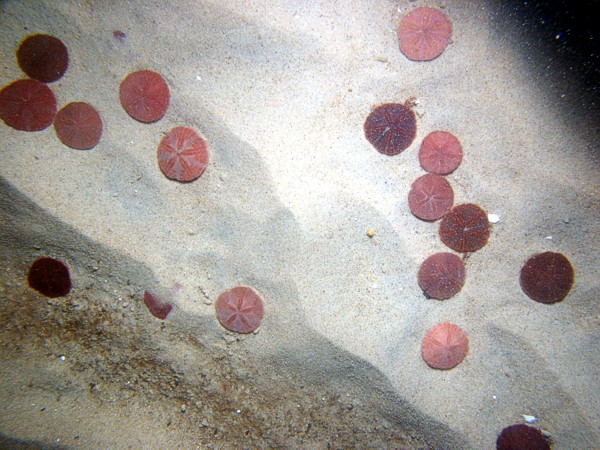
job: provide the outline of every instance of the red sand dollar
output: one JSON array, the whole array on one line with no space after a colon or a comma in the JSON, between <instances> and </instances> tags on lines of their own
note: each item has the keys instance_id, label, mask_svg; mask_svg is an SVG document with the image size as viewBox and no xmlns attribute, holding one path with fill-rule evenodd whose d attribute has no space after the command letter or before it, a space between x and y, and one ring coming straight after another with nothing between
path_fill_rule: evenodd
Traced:
<instances>
[{"instance_id":1,"label":"red sand dollar","mask_svg":"<svg viewBox=\"0 0 600 450\"><path fill-rule=\"evenodd\" d=\"M560 253L550 252L545 252L531 256L522 268L520 275L520 283L523 290L531 299L543 303L553 303L563 300L571 290L575 277L574 269L567 257Z\"/></svg>"},{"instance_id":2,"label":"red sand dollar","mask_svg":"<svg viewBox=\"0 0 600 450\"><path fill-rule=\"evenodd\" d=\"M449 43L452 33L452 24L443 12L438 9L429 7L419 7L407 14L400 22L398 28L398 33L399 45L401 52L411 60L420 61L424 61L433 59L440 55Z\"/></svg>"},{"instance_id":3,"label":"red sand dollar","mask_svg":"<svg viewBox=\"0 0 600 450\"><path fill-rule=\"evenodd\" d=\"M419 160L422 168L428 172L440 175L445 175L451 173L460 165L463 156L462 147L458 139L452 134L446 131L433 131L424 138L419 153Z\"/></svg>"},{"instance_id":4,"label":"red sand dollar","mask_svg":"<svg viewBox=\"0 0 600 450\"><path fill-rule=\"evenodd\" d=\"M456 366L464 359L468 352L469 345L467 336L459 326L450 322L442 322L434 326L427 331L422 343L422 356L425 362L431 367L437 369L450 369Z\"/></svg>"},{"instance_id":5,"label":"red sand dollar","mask_svg":"<svg viewBox=\"0 0 600 450\"><path fill-rule=\"evenodd\" d=\"M208 165L209 156L206 141L200 137L196 131L191 128L183 126L179 126L172 129L161 141L158 148L158 158L159 166L163 173L169 178L184 182L191 181L199 177Z\"/></svg>"},{"instance_id":6,"label":"red sand dollar","mask_svg":"<svg viewBox=\"0 0 600 450\"><path fill-rule=\"evenodd\" d=\"M27 37L21 44L17 51L17 61L22 70L30 77L46 83L54 82L62 77L67 69L68 65L68 52L66 47L61 40L53 36L44 34L38 34Z\"/></svg>"},{"instance_id":7,"label":"red sand dollar","mask_svg":"<svg viewBox=\"0 0 600 450\"><path fill-rule=\"evenodd\" d=\"M130 74L123 80L120 86L120 100L123 107L128 114L135 119L147 123L156 121L163 117L168 107L170 99L170 93L167 83L161 75L151 70L141 70Z\"/></svg>"},{"instance_id":8,"label":"red sand dollar","mask_svg":"<svg viewBox=\"0 0 600 450\"><path fill-rule=\"evenodd\" d=\"M254 288L247 286L237 286L222 293L215 304L217 318L223 327L231 331L242 333L250 333L259 327L264 315L264 301L261 296Z\"/></svg>"},{"instance_id":9,"label":"red sand dollar","mask_svg":"<svg viewBox=\"0 0 600 450\"><path fill-rule=\"evenodd\" d=\"M459 292L464 284L465 280L465 267L461 258L453 253L443 252L429 256L421 265L418 272L418 284L428 297L441 300L447 299L453 296Z\"/></svg>"},{"instance_id":10,"label":"red sand dollar","mask_svg":"<svg viewBox=\"0 0 600 450\"><path fill-rule=\"evenodd\" d=\"M28 273L28 282L29 286L47 297L54 298L67 295L71 289L71 280L68 266L62 261L46 256L38 259L33 262Z\"/></svg>"},{"instance_id":11,"label":"red sand dollar","mask_svg":"<svg viewBox=\"0 0 600 450\"><path fill-rule=\"evenodd\" d=\"M40 81L31 79L18 80L3 88L0 92L0 116L5 123L13 128L24 131L37 131L42 130L51 125L54 120L57 109L57 103L54 94L50 88Z\"/></svg>"},{"instance_id":12,"label":"red sand dollar","mask_svg":"<svg viewBox=\"0 0 600 450\"><path fill-rule=\"evenodd\" d=\"M550 444L540 430L525 424L517 424L504 428L498 437L496 443L496 450L550 450Z\"/></svg>"},{"instance_id":13,"label":"red sand dollar","mask_svg":"<svg viewBox=\"0 0 600 450\"><path fill-rule=\"evenodd\" d=\"M152 315L157 318L164 321L172 310L172 304L171 304L152 291L146 290L144 293L144 303Z\"/></svg>"},{"instance_id":14,"label":"red sand dollar","mask_svg":"<svg viewBox=\"0 0 600 450\"><path fill-rule=\"evenodd\" d=\"M449 211L453 204L454 197L453 190L450 184L444 177L433 174L425 174L413 182L408 197L408 201L411 212L417 217L423 220L432 221L436 220L443 216Z\"/></svg>"},{"instance_id":15,"label":"red sand dollar","mask_svg":"<svg viewBox=\"0 0 600 450\"><path fill-rule=\"evenodd\" d=\"M383 104L375 108L368 116L364 124L364 130L367 140L381 153L392 156L400 153L410 146L416 135L416 117L414 112L411 108L410 100L404 104L396 103L389 103Z\"/></svg>"},{"instance_id":16,"label":"red sand dollar","mask_svg":"<svg viewBox=\"0 0 600 450\"><path fill-rule=\"evenodd\" d=\"M89 104L82 102L72 102L67 105L58 112L54 122L54 127L57 135L63 144L76 149L89 149L97 145L101 138L103 126L101 118L97 111Z\"/></svg>"},{"instance_id":17,"label":"red sand dollar","mask_svg":"<svg viewBox=\"0 0 600 450\"><path fill-rule=\"evenodd\" d=\"M488 218L486 213L480 206L473 204L462 204L455 207L443 217L440 226L439 232L442 242L449 247L454 250L462 253L475 251L481 248L487 243L490 233L490 227Z\"/></svg>"}]
</instances>

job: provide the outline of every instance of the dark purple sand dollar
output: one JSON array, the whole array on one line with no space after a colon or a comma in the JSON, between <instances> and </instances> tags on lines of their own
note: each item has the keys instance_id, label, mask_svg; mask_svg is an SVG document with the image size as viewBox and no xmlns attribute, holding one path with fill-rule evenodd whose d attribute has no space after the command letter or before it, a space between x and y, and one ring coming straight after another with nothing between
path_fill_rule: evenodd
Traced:
<instances>
[{"instance_id":1,"label":"dark purple sand dollar","mask_svg":"<svg viewBox=\"0 0 600 450\"><path fill-rule=\"evenodd\" d=\"M67 69L68 65L68 52L66 47L61 40L53 36L44 34L38 34L29 36L23 40L17 51L17 61L22 70L30 77L46 83L54 82L62 77Z\"/></svg>"},{"instance_id":2,"label":"dark purple sand dollar","mask_svg":"<svg viewBox=\"0 0 600 450\"><path fill-rule=\"evenodd\" d=\"M504 428L498 437L496 443L496 450L550 450L550 444L539 430L526 424L517 424Z\"/></svg>"},{"instance_id":3,"label":"dark purple sand dollar","mask_svg":"<svg viewBox=\"0 0 600 450\"><path fill-rule=\"evenodd\" d=\"M465 281L465 267L461 258L456 254L445 252L441 252L430 256L421 264L418 274L418 283L421 288L430 298L442 300L450 298L460 291Z\"/></svg>"},{"instance_id":4,"label":"dark purple sand dollar","mask_svg":"<svg viewBox=\"0 0 600 450\"><path fill-rule=\"evenodd\" d=\"M375 108L368 116L364 124L364 130L367 140L381 153L392 156L400 153L410 146L416 135L416 117L407 100L407 104L393 103L389 103L383 104Z\"/></svg>"},{"instance_id":5,"label":"dark purple sand dollar","mask_svg":"<svg viewBox=\"0 0 600 450\"><path fill-rule=\"evenodd\" d=\"M249 333L255 330L260 324L264 315L264 301L259 293L254 288L247 286L237 286L222 293L215 304L217 318L221 325L227 329L239 333Z\"/></svg>"},{"instance_id":6,"label":"dark purple sand dollar","mask_svg":"<svg viewBox=\"0 0 600 450\"><path fill-rule=\"evenodd\" d=\"M430 221L434 221L442 217L449 211L453 204L454 196L453 190L449 182L443 176L432 174L425 174L413 182L408 197L409 208L414 215L423 220Z\"/></svg>"},{"instance_id":7,"label":"dark purple sand dollar","mask_svg":"<svg viewBox=\"0 0 600 450\"><path fill-rule=\"evenodd\" d=\"M71 289L71 280L68 266L62 261L46 256L38 259L33 262L28 273L28 282L29 286L47 297L54 298L67 295Z\"/></svg>"},{"instance_id":8,"label":"dark purple sand dollar","mask_svg":"<svg viewBox=\"0 0 600 450\"><path fill-rule=\"evenodd\" d=\"M574 270L569 260L562 253L549 252L545 252L531 256L522 268L520 274L520 283L523 290L531 299L543 303L554 303L562 300L567 296L571 289L574 282L575 275Z\"/></svg>"},{"instance_id":9,"label":"dark purple sand dollar","mask_svg":"<svg viewBox=\"0 0 600 450\"><path fill-rule=\"evenodd\" d=\"M490 227L487 215L485 211L477 205L468 203L456 206L442 218L439 232L442 242L455 251L462 253L475 251L481 248L487 243L490 233Z\"/></svg>"}]
</instances>

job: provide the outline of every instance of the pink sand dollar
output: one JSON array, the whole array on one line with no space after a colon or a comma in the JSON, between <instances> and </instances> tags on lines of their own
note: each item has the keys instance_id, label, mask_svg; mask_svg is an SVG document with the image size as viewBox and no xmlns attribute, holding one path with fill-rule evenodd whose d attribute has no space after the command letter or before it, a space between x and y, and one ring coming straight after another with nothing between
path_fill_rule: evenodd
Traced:
<instances>
[{"instance_id":1,"label":"pink sand dollar","mask_svg":"<svg viewBox=\"0 0 600 450\"><path fill-rule=\"evenodd\" d=\"M204 171L208 165L209 157L208 149L205 141L194 129L183 126L179 126L172 129L169 133L164 136L159 145L157 154L159 166L162 172L169 178L184 182L192 181L199 177Z\"/></svg>"},{"instance_id":2,"label":"pink sand dollar","mask_svg":"<svg viewBox=\"0 0 600 450\"><path fill-rule=\"evenodd\" d=\"M440 10L436 8L426 7L419 7L407 14L400 22L398 28L398 32L399 46L402 53L406 55L409 59L417 61L425 61L433 59L440 55L444 50L448 44L452 35L452 24L445 14Z\"/></svg>"},{"instance_id":3,"label":"pink sand dollar","mask_svg":"<svg viewBox=\"0 0 600 450\"><path fill-rule=\"evenodd\" d=\"M239 333L250 333L259 327L264 316L264 301L260 294L254 288L247 286L237 286L222 293L215 304L217 318L223 327L231 331Z\"/></svg>"},{"instance_id":4,"label":"pink sand dollar","mask_svg":"<svg viewBox=\"0 0 600 450\"><path fill-rule=\"evenodd\" d=\"M453 190L450 184L443 176L432 174L424 174L412 183L408 198L409 208L414 215L423 220L430 221L434 221L442 217L449 211L453 204L454 198Z\"/></svg>"},{"instance_id":5,"label":"pink sand dollar","mask_svg":"<svg viewBox=\"0 0 600 450\"><path fill-rule=\"evenodd\" d=\"M445 131L433 131L426 136L421 145L419 153L419 159L421 167L428 172L440 175L446 175L454 171L461 163L463 155L462 147L458 139L452 133Z\"/></svg>"},{"instance_id":6,"label":"pink sand dollar","mask_svg":"<svg viewBox=\"0 0 600 450\"><path fill-rule=\"evenodd\" d=\"M149 70L141 70L130 74L122 81L120 88L120 100L123 107L128 114L135 119L142 122L148 123L157 121L163 117L166 112L169 105L170 97L170 92L167 84L163 77L159 73Z\"/></svg>"},{"instance_id":7,"label":"pink sand dollar","mask_svg":"<svg viewBox=\"0 0 600 450\"><path fill-rule=\"evenodd\" d=\"M422 343L422 357L429 366L436 369L450 369L456 366L464 359L468 352L469 344L467 336L463 330L456 324L449 322L442 322L432 327L427 331Z\"/></svg>"}]
</instances>

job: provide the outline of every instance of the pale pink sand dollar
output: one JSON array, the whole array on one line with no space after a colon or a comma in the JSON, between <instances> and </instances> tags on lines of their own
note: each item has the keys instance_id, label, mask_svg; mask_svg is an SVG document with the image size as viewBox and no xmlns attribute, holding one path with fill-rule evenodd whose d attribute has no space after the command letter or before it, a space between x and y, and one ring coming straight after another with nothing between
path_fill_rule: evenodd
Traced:
<instances>
[{"instance_id":1,"label":"pale pink sand dollar","mask_svg":"<svg viewBox=\"0 0 600 450\"><path fill-rule=\"evenodd\" d=\"M209 156L206 141L200 137L196 131L191 128L183 126L179 126L172 129L161 141L158 148L158 160L159 166L163 173L169 178L184 182L193 181L201 175L208 165Z\"/></svg>"},{"instance_id":2,"label":"pale pink sand dollar","mask_svg":"<svg viewBox=\"0 0 600 450\"><path fill-rule=\"evenodd\" d=\"M223 327L231 331L239 333L250 333L259 327L264 315L264 301L260 294L254 288L247 286L237 286L222 293L215 304L217 318Z\"/></svg>"},{"instance_id":3,"label":"pale pink sand dollar","mask_svg":"<svg viewBox=\"0 0 600 450\"><path fill-rule=\"evenodd\" d=\"M450 369L456 366L464 359L468 352L469 345L467 336L459 326L450 322L442 322L432 327L427 331L422 343L422 356L425 362L431 367L437 369Z\"/></svg>"},{"instance_id":4,"label":"pale pink sand dollar","mask_svg":"<svg viewBox=\"0 0 600 450\"><path fill-rule=\"evenodd\" d=\"M409 208L414 215L423 220L430 221L434 221L442 217L451 209L454 199L454 195L453 190L450 184L443 176L432 174L425 174L413 182L408 197Z\"/></svg>"},{"instance_id":5,"label":"pale pink sand dollar","mask_svg":"<svg viewBox=\"0 0 600 450\"><path fill-rule=\"evenodd\" d=\"M398 36L400 49L409 59L417 61L424 61L433 59L440 55L449 43L452 33L452 24L445 14L439 9L428 7L419 7L407 14L400 22L398 28Z\"/></svg>"},{"instance_id":6,"label":"pale pink sand dollar","mask_svg":"<svg viewBox=\"0 0 600 450\"><path fill-rule=\"evenodd\" d=\"M462 147L458 139L452 133L445 131L433 131L426 136L421 145L419 153L419 160L422 168L428 172L440 175L446 175L454 171L460 165L463 155Z\"/></svg>"}]
</instances>

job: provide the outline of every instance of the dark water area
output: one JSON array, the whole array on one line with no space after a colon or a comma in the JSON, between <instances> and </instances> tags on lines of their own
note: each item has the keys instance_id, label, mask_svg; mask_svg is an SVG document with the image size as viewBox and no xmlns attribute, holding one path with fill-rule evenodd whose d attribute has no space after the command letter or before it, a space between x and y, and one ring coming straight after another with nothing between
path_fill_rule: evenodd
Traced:
<instances>
[{"instance_id":1,"label":"dark water area","mask_svg":"<svg viewBox=\"0 0 600 450\"><path fill-rule=\"evenodd\" d=\"M589 136L594 144L593 153L597 162L600 157L600 23L593 11L600 6L600 1L540 0L529 1L517 0L489 1L490 6L496 11L497 27L507 27L515 31L515 37L520 47L520 52L532 66L532 76L538 77L542 83L549 80L550 94L554 96L576 116L580 122L588 127Z\"/></svg>"}]
</instances>

